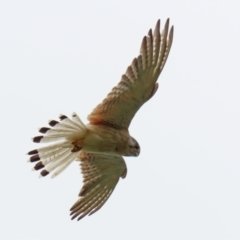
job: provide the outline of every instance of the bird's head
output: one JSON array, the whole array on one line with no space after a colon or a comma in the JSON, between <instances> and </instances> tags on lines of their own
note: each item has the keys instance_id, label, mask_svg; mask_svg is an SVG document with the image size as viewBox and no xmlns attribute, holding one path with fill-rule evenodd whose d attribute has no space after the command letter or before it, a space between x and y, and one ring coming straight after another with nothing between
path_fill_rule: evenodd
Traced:
<instances>
[{"instance_id":1,"label":"bird's head","mask_svg":"<svg viewBox=\"0 0 240 240\"><path fill-rule=\"evenodd\" d=\"M128 140L127 144L128 152L128 156L138 156L140 153L140 146L136 140L132 137L131 136Z\"/></svg>"}]
</instances>

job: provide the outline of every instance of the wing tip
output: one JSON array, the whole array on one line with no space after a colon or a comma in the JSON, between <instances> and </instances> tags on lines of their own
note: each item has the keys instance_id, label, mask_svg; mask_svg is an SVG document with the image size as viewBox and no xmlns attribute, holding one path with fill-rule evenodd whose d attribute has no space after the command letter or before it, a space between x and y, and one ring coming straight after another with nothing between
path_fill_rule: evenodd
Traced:
<instances>
[{"instance_id":1,"label":"wing tip","mask_svg":"<svg viewBox=\"0 0 240 240\"><path fill-rule=\"evenodd\" d=\"M60 122L57 121L55 120L49 120L48 123L51 127L53 127Z\"/></svg>"},{"instance_id":2,"label":"wing tip","mask_svg":"<svg viewBox=\"0 0 240 240\"><path fill-rule=\"evenodd\" d=\"M169 35L168 38L171 45L172 43L174 32L174 26L172 25L170 29Z\"/></svg>"},{"instance_id":3,"label":"wing tip","mask_svg":"<svg viewBox=\"0 0 240 240\"><path fill-rule=\"evenodd\" d=\"M63 114L59 114L59 119L62 121L67 118L69 118L67 116Z\"/></svg>"},{"instance_id":4,"label":"wing tip","mask_svg":"<svg viewBox=\"0 0 240 240\"><path fill-rule=\"evenodd\" d=\"M32 150L26 153L26 155L33 155L38 154L38 150L37 149L33 149L35 150Z\"/></svg>"},{"instance_id":5,"label":"wing tip","mask_svg":"<svg viewBox=\"0 0 240 240\"><path fill-rule=\"evenodd\" d=\"M38 129L39 132L44 134L49 130L51 129L47 127L42 127Z\"/></svg>"},{"instance_id":6,"label":"wing tip","mask_svg":"<svg viewBox=\"0 0 240 240\"><path fill-rule=\"evenodd\" d=\"M156 35L160 34L159 29L160 31L160 19L158 19L154 30L154 35Z\"/></svg>"},{"instance_id":7,"label":"wing tip","mask_svg":"<svg viewBox=\"0 0 240 240\"><path fill-rule=\"evenodd\" d=\"M47 176L49 173L48 171L44 169L44 170L41 171L39 177L39 178Z\"/></svg>"},{"instance_id":8,"label":"wing tip","mask_svg":"<svg viewBox=\"0 0 240 240\"><path fill-rule=\"evenodd\" d=\"M32 156L31 156L29 160L31 162L35 162L39 160L40 160L40 156L37 154Z\"/></svg>"},{"instance_id":9,"label":"wing tip","mask_svg":"<svg viewBox=\"0 0 240 240\"><path fill-rule=\"evenodd\" d=\"M36 143L40 143L42 139L44 136L35 136L37 137L33 137L32 140L32 141Z\"/></svg>"}]
</instances>

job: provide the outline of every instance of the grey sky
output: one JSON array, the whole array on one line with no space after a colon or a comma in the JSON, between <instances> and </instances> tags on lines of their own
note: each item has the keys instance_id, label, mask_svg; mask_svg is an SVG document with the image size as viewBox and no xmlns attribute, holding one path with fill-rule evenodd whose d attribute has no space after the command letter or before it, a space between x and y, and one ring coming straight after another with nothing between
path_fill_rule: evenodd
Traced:
<instances>
[{"instance_id":1,"label":"grey sky","mask_svg":"<svg viewBox=\"0 0 240 240\"><path fill-rule=\"evenodd\" d=\"M0 220L1 226L0 239L166 239L240 239L240 126L239 64L240 50L240 22L238 1L0 1L0 48L1 70L0 107L2 112L1 121L1 166L0 183L1 191ZM168 17L175 28L173 45L167 62L159 80L159 89L154 98L143 106L135 117L130 127L131 134L141 144L141 155L137 158L125 158L128 168L128 174L125 180L120 180L111 197L99 212L78 222L70 220L69 209L76 200L82 184L82 180L78 163L74 163L56 179L38 179L38 173L31 171L32 165L26 162L28 158L25 153L37 146L29 141L37 132L38 127L46 126L49 119L56 119L60 112L69 115L75 110L85 123L86 117L92 110L118 82L133 58L138 55L142 37L155 25L158 18L164 22Z\"/></svg>"}]
</instances>

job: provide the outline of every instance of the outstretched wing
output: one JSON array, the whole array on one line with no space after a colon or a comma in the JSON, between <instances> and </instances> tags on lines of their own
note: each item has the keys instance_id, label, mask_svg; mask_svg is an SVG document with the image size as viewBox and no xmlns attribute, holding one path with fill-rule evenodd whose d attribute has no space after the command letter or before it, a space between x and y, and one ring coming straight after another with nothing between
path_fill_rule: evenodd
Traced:
<instances>
[{"instance_id":1,"label":"outstretched wing","mask_svg":"<svg viewBox=\"0 0 240 240\"><path fill-rule=\"evenodd\" d=\"M72 219L78 217L78 221L79 220L86 216L94 213L100 209L104 204L110 196L119 180L120 177L125 178L127 173L127 169L126 164L124 160L121 156L112 156L108 155L96 154L89 153L82 151L79 156L81 168L84 180L83 179L84 184L79 194L79 198L80 197L70 210L71 211Z\"/></svg>"},{"instance_id":2,"label":"outstretched wing","mask_svg":"<svg viewBox=\"0 0 240 240\"><path fill-rule=\"evenodd\" d=\"M169 20L168 18L161 34L160 31L160 19L157 23L153 35L151 29L149 30L148 35L143 38L139 56L133 60L131 65L127 68L126 72L122 77L118 85L112 89L112 90L103 101L103 102L96 107L88 117L91 124L103 124L110 125L116 128L128 128L132 119L140 107L154 95L157 90L158 86L156 82L164 66L171 48L173 37L173 25L169 31Z\"/></svg>"}]
</instances>

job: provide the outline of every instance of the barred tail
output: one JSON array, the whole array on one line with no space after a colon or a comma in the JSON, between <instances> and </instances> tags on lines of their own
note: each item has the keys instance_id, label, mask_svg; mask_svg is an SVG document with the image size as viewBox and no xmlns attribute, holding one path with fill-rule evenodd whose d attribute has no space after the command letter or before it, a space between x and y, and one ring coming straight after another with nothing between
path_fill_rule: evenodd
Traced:
<instances>
[{"instance_id":1,"label":"barred tail","mask_svg":"<svg viewBox=\"0 0 240 240\"><path fill-rule=\"evenodd\" d=\"M55 142L55 143L30 151L26 154L32 155L29 160L31 162L37 162L33 169L36 170L43 169L40 173L40 177L45 176L52 172L51 177L55 177L68 167L76 158L79 153L75 148L72 141L80 140L84 138L86 134L86 128L84 124L75 112L72 115L72 120L64 115L60 115L59 117L61 121L50 120L49 125L53 128L44 127L40 128L39 132L45 135L33 137L32 141L38 143L46 143Z\"/></svg>"}]
</instances>

